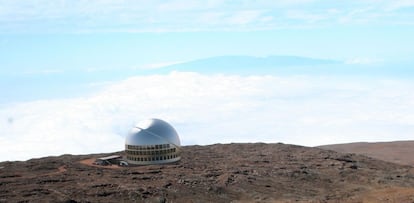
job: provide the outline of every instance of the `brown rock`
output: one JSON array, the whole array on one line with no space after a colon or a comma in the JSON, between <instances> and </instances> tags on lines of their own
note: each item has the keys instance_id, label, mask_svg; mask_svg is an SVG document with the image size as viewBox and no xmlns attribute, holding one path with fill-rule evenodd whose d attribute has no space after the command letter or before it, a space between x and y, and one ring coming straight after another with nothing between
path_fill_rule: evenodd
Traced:
<instances>
[{"instance_id":1,"label":"brown rock","mask_svg":"<svg viewBox=\"0 0 414 203\"><path fill-rule=\"evenodd\" d=\"M182 161L166 165L127 167L102 167L90 164L88 160L112 154L101 154L74 156L68 155L35 159L24 162L0 162L0 202L156 202L322 202L409 202L414 200L414 171L412 167L395 164L355 154L345 154L321 149L281 144L257 144L220 144L205 146L186 146L182 148Z\"/></svg>"}]
</instances>

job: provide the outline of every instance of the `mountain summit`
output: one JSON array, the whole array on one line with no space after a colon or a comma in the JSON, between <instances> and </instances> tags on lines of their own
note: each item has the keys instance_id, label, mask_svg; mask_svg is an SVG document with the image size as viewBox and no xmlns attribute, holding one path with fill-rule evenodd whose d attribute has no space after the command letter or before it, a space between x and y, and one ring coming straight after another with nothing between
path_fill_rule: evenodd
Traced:
<instances>
[{"instance_id":1,"label":"mountain summit","mask_svg":"<svg viewBox=\"0 0 414 203\"><path fill-rule=\"evenodd\" d=\"M0 162L0 202L7 202L123 202L228 202L237 200L239 202L412 202L414 195L414 172L412 167L394 164L355 154L344 154L322 149L282 144L219 144L207 146L186 146L182 148L182 160L173 164L127 167L90 165L88 161L110 154L83 155L79 156L67 155L29 160L25 162Z\"/></svg>"},{"instance_id":2,"label":"mountain summit","mask_svg":"<svg viewBox=\"0 0 414 203\"><path fill-rule=\"evenodd\" d=\"M267 74L272 73L275 71L282 73L292 73L295 71L303 71L307 68L328 65L336 65L341 63L340 61L323 59L319 59L295 56L271 56L265 57L243 56L216 56L218 57L213 57L195 60L171 65L163 68L165 72L174 71L193 71L207 73L223 73L246 74Z\"/></svg>"}]
</instances>

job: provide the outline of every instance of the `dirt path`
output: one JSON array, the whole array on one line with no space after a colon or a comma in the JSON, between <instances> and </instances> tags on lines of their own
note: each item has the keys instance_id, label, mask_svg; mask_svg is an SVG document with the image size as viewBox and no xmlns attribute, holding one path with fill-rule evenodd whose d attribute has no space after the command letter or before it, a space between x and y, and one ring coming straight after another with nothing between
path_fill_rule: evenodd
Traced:
<instances>
[{"instance_id":1,"label":"dirt path","mask_svg":"<svg viewBox=\"0 0 414 203\"><path fill-rule=\"evenodd\" d=\"M61 165L58 169L59 174L60 173L64 173L63 172L67 171L66 167L64 164L62 167Z\"/></svg>"},{"instance_id":2,"label":"dirt path","mask_svg":"<svg viewBox=\"0 0 414 203\"><path fill-rule=\"evenodd\" d=\"M363 202L371 203L382 202L414 202L414 188L413 188L392 187L390 188L375 190L364 195L361 195Z\"/></svg>"},{"instance_id":3,"label":"dirt path","mask_svg":"<svg viewBox=\"0 0 414 203\"><path fill-rule=\"evenodd\" d=\"M66 166L67 165L63 165L59 167L58 167L57 171L44 174L40 175L42 176L46 176L58 174L62 173L67 171Z\"/></svg>"}]
</instances>

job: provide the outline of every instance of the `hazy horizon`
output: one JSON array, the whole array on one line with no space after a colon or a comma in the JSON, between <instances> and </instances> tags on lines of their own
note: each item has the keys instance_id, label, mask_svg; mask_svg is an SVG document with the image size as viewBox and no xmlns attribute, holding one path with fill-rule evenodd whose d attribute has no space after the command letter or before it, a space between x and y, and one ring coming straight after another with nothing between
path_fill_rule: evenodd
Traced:
<instances>
[{"instance_id":1,"label":"hazy horizon","mask_svg":"<svg viewBox=\"0 0 414 203\"><path fill-rule=\"evenodd\" d=\"M414 2L402 0L392 1L373 1L323 2L319 0L267 1L250 2L242 1L237 4L225 0L197 1L174 0L145 2L139 1L6 1L0 1L0 127L1 161L26 159L51 155L107 152L123 150L125 135L135 123L150 118L161 118L172 124L177 130L184 145L241 142L279 142L309 146L364 141L372 142L414 139L414 71L413 67L414 37Z\"/></svg>"}]
</instances>

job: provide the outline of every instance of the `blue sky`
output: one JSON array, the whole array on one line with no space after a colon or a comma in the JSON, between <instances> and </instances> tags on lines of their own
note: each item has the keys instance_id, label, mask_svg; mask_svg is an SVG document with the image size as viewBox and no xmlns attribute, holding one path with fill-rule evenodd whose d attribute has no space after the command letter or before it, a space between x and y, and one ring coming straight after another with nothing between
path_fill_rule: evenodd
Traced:
<instances>
[{"instance_id":1,"label":"blue sky","mask_svg":"<svg viewBox=\"0 0 414 203\"><path fill-rule=\"evenodd\" d=\"M21 69L25 71L69 68L73 69L102 68L124 68L139 67L143 65L196 59L220 55L252 55L256 56L279 55L290 55L370 62L409 61L414 50L413 33L414 6L411 0L388 1L370 0L339 2L333 2L306 0L280 1L225 1L221 0L205 1L112 1L0 1L0 42L1 66L8 71Z\"/></svg>"},{"instance_id":2,"label":"blue sky","mask_svg":"<svg viewBox=\"0 0 414 203\"><path fill-rule=\"evenodd\" d=\"M351 75L292 72L286 75L258 72L252 67L248 75L222 71L217 67L211 67L215 71L193 70L163 72L163 67L217 56L295 56L339 61L345 68L359 68L375 72L381 68L408 71L413 67L414 43L414 0L361 0L339 1L302 0L260 1L228 1L220 0L198 1L180 0L158 1L83 1L71 0L49 1L22 1L0 0L0 142L2 147L0 160L12 160L66 153L88 153L121 150L128 130L134 123L152 117L163 118L176 126L184 144L204 144L236 142L283 142L311 146L333 143L363 141L384 141L413 139L414 127L414 102L412 75L404 72L391 76L374 76L358 74ZM38 145L42 150L32 150L33 145Z\"/></svg>"}]
</instances>

